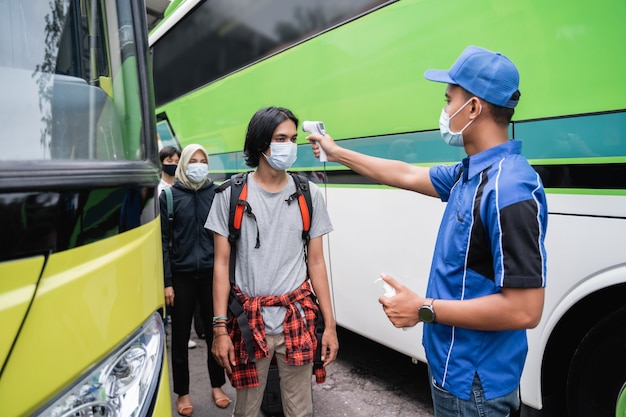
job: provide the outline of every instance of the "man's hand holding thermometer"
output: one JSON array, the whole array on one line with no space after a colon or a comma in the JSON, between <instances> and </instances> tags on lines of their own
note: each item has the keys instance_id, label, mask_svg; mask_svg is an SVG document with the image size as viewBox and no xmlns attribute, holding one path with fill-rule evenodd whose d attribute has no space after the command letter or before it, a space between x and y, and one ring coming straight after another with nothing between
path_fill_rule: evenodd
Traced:
<instances>
[{"instance_id":1,"label":"man's hand holding thermometer","mask_svg":"<svg viewBox=\"0 0 626 417\"><path fill-rule=\"evenodd\" d=\"M302 125L302 129L304 132L315 133L324 136L326 133L324 123L320 121L303 121ZM321 145L317 142L318 147L319 151L319 162L327 162L327 157L326 153Z\"/></svg>"}]
</instances>

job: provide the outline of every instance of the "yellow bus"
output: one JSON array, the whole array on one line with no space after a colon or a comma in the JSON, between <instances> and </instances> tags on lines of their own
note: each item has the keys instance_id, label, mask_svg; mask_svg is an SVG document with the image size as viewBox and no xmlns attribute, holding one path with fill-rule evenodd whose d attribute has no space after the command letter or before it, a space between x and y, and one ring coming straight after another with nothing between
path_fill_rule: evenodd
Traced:
<instances>
[{"instance_id":1,"label":"yellow bus","mask_svg":"<svg viewBox=\"0 0 626 417\"><path fill-rule=\"evenodd\" d=\"M158 157L144 5L142 0L10 0L2 2L0 21L0 214L2 221L0 243L0 416L170 416L171 409L162 315L164 307L160 228L155 193L160 171Z\"/></svg>"}]
</instances>

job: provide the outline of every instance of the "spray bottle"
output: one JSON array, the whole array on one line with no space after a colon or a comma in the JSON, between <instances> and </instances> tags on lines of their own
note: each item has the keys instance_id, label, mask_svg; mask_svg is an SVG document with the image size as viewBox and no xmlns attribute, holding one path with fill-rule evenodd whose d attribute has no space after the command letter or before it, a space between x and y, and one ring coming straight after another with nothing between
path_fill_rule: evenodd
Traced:
<instances>
[{"instance_id":1,"label":"spray bottle","mask_svg":"<svg viewBox=\"0 0 626 417\"><path fill-rule=\"evenodd\" d=\"M382 284L384 291L384 292L383 296L388 297L392 297L396 295L396 293L395 289L381 278L379 278L374 282L376 283L380 281Z\"/></svg>"},{"instance_id":2,"label":"spray bottle","mask_svg":"<svg viewBox=\"0 0 626 417\"><path fill-rule=\"evenodd\" d=\"M396 295L396 293L395 289L381 278L379 278L374 282L376 283L380 281L382 284L384 291L383 297L392 297ZM413 326L409 327L403 327L402 330L406 331L413 327Z\"/></svg>"}]
</instances>

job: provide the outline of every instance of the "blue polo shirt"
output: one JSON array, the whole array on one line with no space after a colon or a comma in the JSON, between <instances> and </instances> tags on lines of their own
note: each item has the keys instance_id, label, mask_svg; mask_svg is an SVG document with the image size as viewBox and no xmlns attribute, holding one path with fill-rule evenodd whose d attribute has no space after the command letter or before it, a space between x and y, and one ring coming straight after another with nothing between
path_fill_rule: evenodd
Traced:
<instances>
[{"instance_id":1,"label":"blue polo shirt","mask_svg":"<svg viewBox=\"0 0 626 417\"><path fill-rule=\"evenodd\" d=\"M447 203L439 231L432 264L426 296L438 299L466 300L501 292L501 287L522 288L545 287L546 259L544 241L547 225L547 208L543 186L539 176L521 154L521 142L514 140L466 158L454 166L435 166L430 169L430 178L442 201ZM518 387L527 351L526 330L492 331L480 331L434 323L424 325L423 341L432 375L438 385L461 399L469 400L474 373L478 373L487 400L508 394Z\"/></svg>"}]
</instances>

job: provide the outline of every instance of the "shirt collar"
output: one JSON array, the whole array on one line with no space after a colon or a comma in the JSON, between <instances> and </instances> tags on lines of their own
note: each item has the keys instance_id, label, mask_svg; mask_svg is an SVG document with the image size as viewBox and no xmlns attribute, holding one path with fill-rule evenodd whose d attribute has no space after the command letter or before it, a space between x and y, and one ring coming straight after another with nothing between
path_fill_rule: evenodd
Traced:
<instances>
[{"instance_id":1,"label":"shirt collar","mask_svg":"<svg viewBox=\"0 0 626 417\"><path fill-rule=\"evenodd\" d=\"M464 158L462 162L464 171L465 171L468 179L478 174L491 165L507 156L514 154L521 154L522 141L516 140L510 140L510 141L486 150L474 155Z\"/></svg>"}]
</instances>

